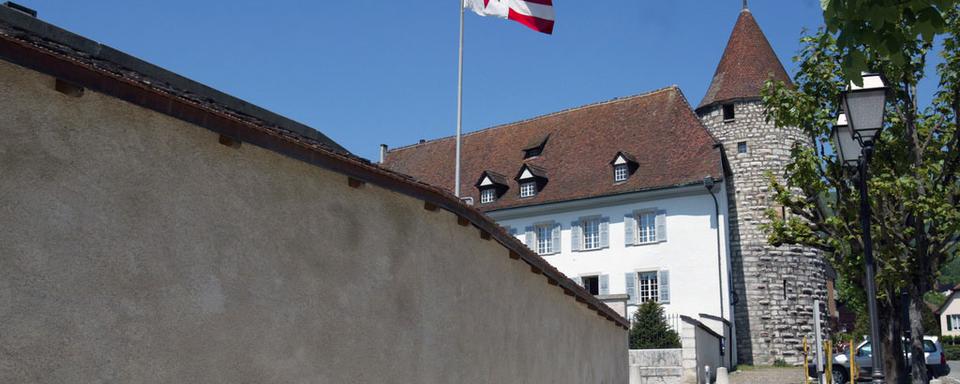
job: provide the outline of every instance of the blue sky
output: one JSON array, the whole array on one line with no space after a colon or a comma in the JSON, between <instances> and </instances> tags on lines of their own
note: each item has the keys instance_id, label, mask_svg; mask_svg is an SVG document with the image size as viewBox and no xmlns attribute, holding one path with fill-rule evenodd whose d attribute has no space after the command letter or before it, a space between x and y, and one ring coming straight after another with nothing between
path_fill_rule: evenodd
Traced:
<instances>
[{"instance_id":1,"label":"blue sky","mask_svg":"<svg viewBox=\"0 0 960 384\"><path fill-rule=\"evenodd\" d=\"M18 0L39 11L40 18L316 128L360 156L376 160L380 142L395 147L455 133L458 8L457 0L403 1L256 1ZM464 128L466 132L581 105L644 92L676 83L695 106L704 94L741 6L741 0L602 0L555 0L557 22L554 36L538 34L512 22L466 14L466 51L464 95ZM793 72L792 56L796 53L802 29L814 30L822 23L818 0L752 0L749 6L789 72Z\"/></svg>"}]
</instances>

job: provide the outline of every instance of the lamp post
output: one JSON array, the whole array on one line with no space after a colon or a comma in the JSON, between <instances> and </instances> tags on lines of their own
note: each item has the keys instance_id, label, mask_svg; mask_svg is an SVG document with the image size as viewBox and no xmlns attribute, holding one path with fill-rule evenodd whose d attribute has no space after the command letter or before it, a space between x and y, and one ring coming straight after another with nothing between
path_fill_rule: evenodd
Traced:
<instances>
[{"instance_id":1,"label":"lamp post","mask_svg":"<svg viewBox=\"0 0 960 384\"><path fill-rule=\"evenodd\" d=\"M836 154L845 166L858 168L858 184L860 196L860 213L865 261L865 285L871 332L872 358L872 384L883 384L884 380L876 299L875 274L875 266L871 233L871 210L869 202L867 182L869 164L873 153L875 141L883 127L886 98L888 89L879 75L864 73L862 77L863 86L858 86L852 83L842 94L842 102L845 113L840 115L832 133Z\"/></svg>"}]
</instances>

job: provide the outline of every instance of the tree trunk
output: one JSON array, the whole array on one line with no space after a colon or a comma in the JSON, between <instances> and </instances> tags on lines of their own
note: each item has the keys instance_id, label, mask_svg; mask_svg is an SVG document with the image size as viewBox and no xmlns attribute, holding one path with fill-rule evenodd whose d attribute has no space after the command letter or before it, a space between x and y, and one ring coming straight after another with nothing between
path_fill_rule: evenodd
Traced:
<instances>
[{"instance_id":1,"label":"tree trunk","mask_svg":"<svg viewBox=\"0 0 960 384\"><path fill-rule=\"evenodd\" d=\"M917 287L917 281L909 286L909 302L904 304L909 305L909 319L911 335L910 344L911 356L910 361L911 367L911 379L913 384L927 384L929 381L924 352L923 343L923 337L925 333L922 319L924 302L922 298L921 288Z\"/></svg>"},{"instance_id":2,"label":"tree trunk","mask_svg":"<svg viewBox=\"0 0 960 384\"><path fill-rule=\"evenodd\" d=\"M881 334L882 357L884 366L884 374L886 383L895 384L905 384L909 383L909 376L905 375L906 367L903 350L903 345L901 337L904 327L902 323L900 312L898 310L900 299L894 292L888 292L886 300L878 300L878 309Z\"/></svg>"}]
</instances>

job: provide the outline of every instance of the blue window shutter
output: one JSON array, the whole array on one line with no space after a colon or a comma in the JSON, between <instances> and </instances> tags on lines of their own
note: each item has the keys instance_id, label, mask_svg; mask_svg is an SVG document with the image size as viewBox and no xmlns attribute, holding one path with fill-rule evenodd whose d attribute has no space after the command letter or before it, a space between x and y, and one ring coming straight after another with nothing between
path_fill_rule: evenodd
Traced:
<instances>
[{"instance_id":1,"label":"blue window shutter","mask_svg":"<svg viewBox=\"0 0 960 384\"><path fill-rule=\"evenodd\" d=\"M582 229L581 222L579 220L571 222L571 243L572 245L571 250L575 252L580 251L581 247Z\"/></svg>"},{"instance_id":2,"label":"blue window shutter","mask_svg":"<svg viewBox=\"0 0 960 384\"><path fill-rule=\"evenodd\" d=\"M669 270L661 270L658 277L659 289L659 299L660 303L666 304L670 302L670 291Z\"/></svg>"},{"instance_id":3,"label":"blue window shutter","mask_svg":"<svg viewBox=\"0 0 960 384\"><path fill-rule=\"evenodd\" d=\"M599 276L599 294L602 295L608 295L609 293L609 275L604 274Z\"/></svg>"},{"instance_id":4,"label":"blue window shutter","mask_svg":"<svg viewBox=\"0 0 960 384\"><path fill-rule=\"evenodd\" d=\"M609 248L609 218L605 217L600 219L599 228L599 236L600 248Z\"/></svg>"},{"instance_id":5,"label":"blue window shutter","mask_svg":"<svg viewBox=\"0 0 960 384\"><path fill-rule=\"evenodd\" d=\"M631 272L625 273L625 279L626 293L629 297L628 300L628 304L637 304L636 276L636 274Z\"/></svg>"},{"instance_id":6,"label":"blue window shutter","mask_svg":"<svg viewBox=\"0 0 960 384\"><path fill-rule=\"evenodd\" d=\"M625 243L625 245L636 245L635 237L637 222L636 224L636 219L635 214L631 213L624 216Z\"/></svg>"},{"instance_id":7,"label":"blue window shutter","mask_svg":"<svg viewBox=\"0 0 960 384\"><path fill-rule=\"evenodd\" d=\"M658 242L667 241L666 218L666 211L661 210L657 212L655 220L656 228L656 237Z\"/></svg>"},{"instance_id":8,"label":"blue window shutter","mask_svg":"<svg viewBox=\"0 0 960 384\"><path fill-rule=\"evenodd\" d=\"M535 246L536 241L534 229L535 230L534 226L529 226L525 228L525 243L527 247L536 252Z\"/></svg>"},{"instance_id":9,"label":"blue window shutter","mask_svg":"<svg viewBox=\"0 0 960 384\"><path fill-rule=\"evenodd\" d=\"M551 253L559 253L561 250L561 224L557 223L553 225L552 231L552 246Z\"/></svg>"}]
</instances>

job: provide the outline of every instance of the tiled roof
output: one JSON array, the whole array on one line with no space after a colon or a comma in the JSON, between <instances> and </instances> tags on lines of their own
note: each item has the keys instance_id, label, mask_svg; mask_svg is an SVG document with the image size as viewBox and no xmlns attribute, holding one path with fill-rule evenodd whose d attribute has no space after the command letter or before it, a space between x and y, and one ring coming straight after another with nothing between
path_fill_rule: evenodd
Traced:
<instances>
[{"instance_id":1,"label":"tiled roof","mask_svg":"<svg viewBox=\"0 0 960 384\"><path fill-rule=\"evenodd\" d=\"M740 14L729 39L723 55L714 75L712 82L697 110L714 104L732 100L757 98L765 81L771 77L789 84L790 79L765 36L749 10L744 8Z\"/></svg>"},{"instance_id":2,"label":"tiled roof","mask_svg":"<svg viewBox=\"0 0 960 384\"><path fill-rule=\"evenodd\" d=\"M520 199L517 181L509 180L509 190L494 203L477 205L483 211L609 195L697 183L707 176L721 178L721 155L716 143L701 123L678 88L673 86L648 93L585 106L466 134L463 138L461 189L463 196L471 196L477 202L479 193L474 184L485 170L505 175L516 175L525 163L544 171L547 181L537 196ZM449 190L453 190L455 145L453 136L392 150L387 153L383 166ZM614 183L610 160L619 152L629 153L640 166L626 182ZM550 135L541 155L523 160L525 146Z\"/></svg>"}]
</instances>

